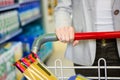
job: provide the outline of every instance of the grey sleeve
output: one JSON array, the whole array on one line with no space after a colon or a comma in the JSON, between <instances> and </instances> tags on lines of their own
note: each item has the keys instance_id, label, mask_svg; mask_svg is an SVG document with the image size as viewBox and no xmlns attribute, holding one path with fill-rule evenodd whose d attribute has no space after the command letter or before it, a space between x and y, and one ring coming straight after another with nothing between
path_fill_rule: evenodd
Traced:
<instances>
[{"instance_id":1,"label":"grey sleeve","mask_svg":"<svg viewBox=\"0 0 120 80\"><path fill-rule=\"evenodd\" d=\"M55 26L56 28L61 27L67 26L71 26L71 19L72 9L71 5L72 6L71 0L58 0L58 4L55 9L55 15L54 13L55 22Z\"/></svg>"}]
</instances>

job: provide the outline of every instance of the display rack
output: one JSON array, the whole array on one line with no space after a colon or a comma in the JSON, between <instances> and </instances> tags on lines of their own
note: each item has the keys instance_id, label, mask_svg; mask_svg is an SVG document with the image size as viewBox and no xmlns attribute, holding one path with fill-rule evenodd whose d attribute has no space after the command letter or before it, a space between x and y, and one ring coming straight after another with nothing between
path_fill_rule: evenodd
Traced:
<instances>
[{"instance_id":1,"label":"display rack","mask_svg":"<svg viewBox=\"0 0 120 80\"><path fill-rule=\"evenodd\" d=\"M1 12L12 9L19 8L19 4L16 3L16 4L3 7L0 7L0 12Z\"/></svg>"},{"instance_id":2,"label":"display rack","mask_svg":"<svg viewBox=\"0 0 120 80\"><path fill-rule=\"evenodd\" d=\"M1 44L12 38L16 36L22 32L22 29L20 29L12 33L7 35L4 37L0 39L0 44Z\"/></svg>"},{"instance_id":3,"label":"display rack","mask_svg":"<svg viewBox=\"0 0 120 80\"><path fill-rule=\"evenodd\" d=\"M20 4L30 3L35 2L40 0L29 0L27 1L21 2Z\"/></svg>"},{"instance_id":4,"label":"display rack","mask_svg":"<svg viewBox=\"0 0 120 80\"><path fill-rule=\"evenodd\" d=\"M14 11L14 10L18 11L18 13L19 25L16 26L20 26L16 28L18 29L10 32L6 32L8 33L2 35L0 38L0 43L1 45L9 41L16 41L14 39L21 35L22 34L24 34L25 29L24 31L25 27L24 29L23 26L28 26L32 24L35 25L33 24L38 24L38 25L42 23L40 22L39 22L42 16L41 11L40 14L33 15L30 19L26 20L24 20L26 21L22 23L21 19L20 21L20 15L19 17L20 13L18 10L20 10L18 9L25 5L33 4L36 3L40 3L40 0L26 0L23 2L19 3L19 1L17 1L19 0L15 1L15 3L8 6L6 6L0 7L0 13L2 14L3 13L4 15L4 11L6 13L10 11ZM38 7L37 6L38 10L41 10L39 8L42 8L40 6ZM34 5L32 5L31 10L33 6L34 8ZM35 22L39 21L38 22L38 23ZM23 11L24 13L24 8ZM12 20L11 18L10 20ZM1 75L0 77L1 79Z\"/></svg>"},{"instance_id":5,"label":"display rack","mask_svg":"<svg viewBox=\"0 0 120 80\"><path fill-rule=\"evenodd\" d=\"M11 39L16 36L22 32L22 29L19 29L15 31L0 38L0 44L1 44ZM17 10L15 9L19 8L19 4L17 3L13 3L15 4L11 5L0 7L0 13L7 11L13 10Z\"/></svg>"},{"instance_id":6,"label":"display rack","mask_svg":"<svg viewBox=\"0 0 120 80\"><path fill-rule=\"evenodd\" d=\"M26 1L21 3L16 3L12 5L0 7L0 11L1 13L7 11L7 10L11 10L19 8L21 4L32 3L33 2L38 1L40 0L28 0L30 1ZM6 37L0 38L0 44L1 44L12 38L16 36L22 32L22 28L20 29L15 32L14 31L12 35L12 33L5 36ZM41 17L41 13L40 15L38 15L28 20L25 21L27 22L21 23L20 21L21 25L20 27L26 26L27 24L31 23L36 20L40 18Z\"/></svg>"},{"instance_id":7,"label":"display rack","mask_svg":"<svg viewBox=\"0 0 120 80\"><path fill-rule=\"evenodd\" d=\"M42 14L38 15L28 20L26 20L26 22L21 23L22 27L38 19L43 15L40 15Z\"/></svg>"},{"instance_id":8,"label":"display rack","mask_svg":"<svg viewBox=\"0 0 120 80\"><path fill-rule=\"evenodd\" d=\"M37 20L41 19L42 15L41 11L39 15L35 15L31 18L27 20L27 19L23 22L19 20L19 29L18 30L13 32L14 33L8 34L6 35L1 37L0 40L0 44L2 44L15 37L24 31L23 28L23 27L33 23L34 24L33 22ZM35 2L39 2L40 4L40 0L25 0L27 1L19 2L19 1L15 3L12 5L0 7L0 11L1 13L7 11L20 9L19 8L23 5L31 4ZM49 56L52 51L52 49L50 49L44 54L46 55L42 56L42 61L46 61L44 60ZM18 10L18 15L20 15L19 11ZM20 20L20 16L18 16L19 18ZM46 26L44 25L43 25L44 27ZM41 4L40 5L41 7Z\"/></svg>"}]
</instances>

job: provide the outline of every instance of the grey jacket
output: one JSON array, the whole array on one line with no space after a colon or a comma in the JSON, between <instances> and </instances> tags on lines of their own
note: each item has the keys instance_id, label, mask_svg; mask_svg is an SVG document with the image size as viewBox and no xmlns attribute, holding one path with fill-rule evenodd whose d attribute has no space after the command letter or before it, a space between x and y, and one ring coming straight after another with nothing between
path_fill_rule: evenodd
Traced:
<instances>
[{"instance_id":1,"label":"grey jacket","mask_svg":"<svg viewBox=\"0 0 120 80\"><path fill-rule=\"evenodd\" d=\"M72 26L74 27L76 32L91 32L96 31L94 23L94 21L95 17L94 19L95 13L94 15L95 10L94 8L95 0L58 0L58 5L55 9L55 18L56 28L66 26ZM72 44L68 44L65 54L65 57L72 61L73 62L77 64L84 65L92 65L95 59L96 47L96 41L94 40L80 40L80 44L74 47L73 48ZM120 0L114 0L113 5L113 10L112 10L114 26L114 30L120 30L120 16L119 12L120 8ZM120 56L120 39L117 39L117 45L119 54Z\"/></svg>"}]
</instances>

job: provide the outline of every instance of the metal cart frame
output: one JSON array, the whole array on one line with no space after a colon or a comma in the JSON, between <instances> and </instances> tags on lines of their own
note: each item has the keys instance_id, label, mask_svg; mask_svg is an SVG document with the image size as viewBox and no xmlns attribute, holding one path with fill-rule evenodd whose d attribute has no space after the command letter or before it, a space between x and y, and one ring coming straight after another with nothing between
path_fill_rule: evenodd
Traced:
<instances>
[{"instance_id":1,"label":"metal cart frame","mask_svg":"<svg viewBox=\"0 0 120 80\"><path fill-rule=\"evenodd\" d=\"M65 76L63 72L64 69L76 69L74 68L83 69L98 69L98 76L94 77L89 77L85 76L90 79L95 79L102 80L100 79L109 80L107 79L114 80L120 80L120 77L107 77L107 69L120 69L120 66L107 66L106 64L106 60L104 58L100 58L98 61L98 66L81 66L73 67L67 66L63 66L62 61L61 59L56 59L54 63L56 65L52 66L47 66L48 69L54 69L54 72L56 76L57 76L59 80L69 80L67 79L71 76ZM100 73L101 69L104 69L105 75L104 77L101 77ZM102 61L104 61L104 66L101 66L100 63ZM57 71L57 69L60 69L60 72ZM58 73L60 73L60 76L58 76Z\"/></svg>"},{"instance_id":2,"label":"metal cart frame","mask_svg":"<svg viewBox=\"0 0 120 80\"><path fill-rule=\"evenodd\" d=\"M67 67L62 65L62 61L59 59L58 58L55 62L55 66L51 66L47 67L50 69L51 68L55 69L55 74L58 78L63 80L69 78L66 76L64 76L63 71L63 69L72 69L76 68L83 69L98 69L98 76L94 77L89 77L87 78L94 79L99 79L97 80L106 79L104 80L110 79L115 80L113 79L120 80L120 77L107 77L107 69L120 69L120 66L107 66L106 64L106 60L104 58L100 58L98 61L98 66L87 66L71 67ZM76 40L80 40L93 39L105 39L116 38L120 38L120 31L116 31L112 32L93 32L79 33L75 33L74 39ZM46 42L53 41L58 41L58 39L55 33L50 33L52 34L46 34L42 36L39 36L34 42L32 47L32 51L33 53L37 53L39 50L42 44ZM105 73L105 76L103 77L101 77L100 73L101 69L104 69ZM57 69L61 69L59 73L61 74L61 76L57 76ZM104 61L104 66L101 66L100 63L102 61ZM57 66L57 63L61 64L59 65L61 66Z\"/></svg>"}]
</instances>

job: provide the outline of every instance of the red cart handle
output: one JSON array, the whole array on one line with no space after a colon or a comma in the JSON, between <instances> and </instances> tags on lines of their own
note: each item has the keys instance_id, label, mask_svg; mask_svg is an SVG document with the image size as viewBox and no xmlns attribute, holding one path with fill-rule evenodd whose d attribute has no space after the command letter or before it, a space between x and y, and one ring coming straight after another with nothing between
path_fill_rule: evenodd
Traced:
<instances>
[{"instance_id":1,"label":"red cart handle","mask_svg":"<svg viewBox=\"0 0 120 80\"><path fill-rule=\"evenodd\" d=\"M116 38L120 38L120 31L116 31L112 32L113 31L109 32L89 32L75 33L75 38L73 39L77 40L81 40L94 39L105 39ZM44 34L43 36L39 36L38 39L37 37L32 46L32 52L38 53L37 52L40 48L43 43L51 41L58 41L58 39L55 33L50 33L52 34Z\"/></svg>"},{"instance_id":2,"label":"red cart handle","mask_svg":"<svg viewBox=\"0 0 120 80\"><path fill-rule=\"evenodd\" d=\"M115 31L113 32L91 32L79 33L75 33L75 40L80 40L93 39L105 39L116 38L120 38L120 31Z\"/></svg>"}]
</instances>

